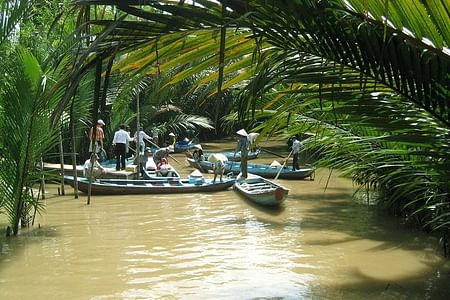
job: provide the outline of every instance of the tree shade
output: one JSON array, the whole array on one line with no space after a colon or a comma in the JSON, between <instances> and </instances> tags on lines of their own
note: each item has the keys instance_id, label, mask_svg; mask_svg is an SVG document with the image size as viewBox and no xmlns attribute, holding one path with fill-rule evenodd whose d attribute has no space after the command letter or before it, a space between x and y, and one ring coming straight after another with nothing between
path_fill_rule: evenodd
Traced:
<instances>
[{"instance_id":1,"label":"tree shade","mask_svg":"<svg viewBox=\"0 0 450 300\"><path fill-rule=\"evenodd\" d=\"M136 76L166 71L180 65L191 66L174 73L166 82L165 87L195 75L198 84L218 81L217 91L233 88L240 92L235 109L240 120L252 124L263 124L256 128L263 134L311 132L315 136L305 141L306 148L319 158L317 164L341 169L363 186L376 189L385 196L384 203L397 212L431 229L440 230L446 242L449 237L449 150L448 142L450 122L450 56L449 5L447 1L432 0L366 1L351 0L347 1L280 1L211 1L201 0L188 4L181 1L74 1L80 5L113 5L123 19L95 19L90 24L98 33L96 42L86 50L90 55L86 65L97 56L108 57L111 46L115 47L120 55L112 69ZM219 33L226 26L226 43L220 44ZM219 66L223 66L223 82L219 77Z\"/></svg>"}]
</instances>

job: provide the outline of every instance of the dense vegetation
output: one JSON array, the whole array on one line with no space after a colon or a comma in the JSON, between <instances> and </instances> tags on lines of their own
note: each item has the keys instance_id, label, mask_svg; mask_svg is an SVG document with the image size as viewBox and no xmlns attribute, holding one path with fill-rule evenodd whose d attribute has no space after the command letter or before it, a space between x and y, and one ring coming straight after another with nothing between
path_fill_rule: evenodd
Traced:
<instances>
[{"instance_id":1,"label":"dense vegetation","mask_svg":"<svg viewBox=\"0 0 450 300\"><path fill-rule=\"evenodd\" d=\"M83 146L83 133L92 121L99 117L106 119L111 131L122 121L135 126L138 116L146 128L155 129L162 136L169 130L183 134L186 129L211 128L211 123L219 135L239 126L262 132L261 136L308 133L304 149L315 154L317 165L341 170L364 188L376 193L379 205L439 235L448 252L450 233L449 187L450 71L450 9L448 1L442 0L298 1L264 0L237 1L133 1L79 0L57 6L62 15L53 23L45 23L49 18L42 1L33 2L36 13L26 18L25 13L12 14L24 27L17 41L10 33L14 26L1 28L2 58L7 57L11 68L19 66L16 60L30 49L40 63L57 76L44 87L60 90L51 102L51 129L58 123L75 139L65 141L71 148ZM19 186L15 194L4 194L1 204L10 215L17 216L19 190L32 186L34 178L11 182L9 173L1 174L2 190L14 185ZM11 75L0 88L1 114L14 116L7 111L12 101L8 91L19 83ZM37 28L48 29L47 42L31 41L32 32ZM14 149L5 142L12 139L3 134L4 163L11 160L6 154ZM37 149L34 158L26 168L30 169L46 149ZM0 131L9 130L7 124L1 124ZM19 128L27 128L25 124L13 124ZM36 51L35 45L40 45L42 51ZM49 143L54 140L41 136ZM136 98L141 103L137 110ZM67 130L73 124L73 133Z\"/></svg>"}]
</instances>

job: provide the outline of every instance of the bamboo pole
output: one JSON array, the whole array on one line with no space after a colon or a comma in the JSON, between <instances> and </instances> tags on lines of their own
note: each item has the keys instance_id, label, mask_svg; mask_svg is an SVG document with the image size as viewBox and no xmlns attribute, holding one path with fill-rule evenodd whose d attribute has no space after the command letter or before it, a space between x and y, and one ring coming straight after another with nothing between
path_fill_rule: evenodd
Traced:
<instances>
[{"instance_id":1,"label":"bamboo pole","mask_svg":"<svg viewBox=\"0 0 450 300\"><path fill-rule=\"evenodd\" d=\"M41 173L42 171L41 186L40 186L42 193L42 199L45 199L45 183L44 166L43 157L41 157Z\"/></svg>"},{"instance_id":2,"label":"bamboo pole","mask_svg":"<svg viewBox=\"0 0 450 300\"><path fill-rule=\"evenodd\" d=\"M281 172L286 165L286 164L288 161L290 157L293 152L293 150L291 150L291 151L286 159L283 164L279 171L274 179L275 180L277 180L279 176L281 173Z\"/></svg>"},{"instance_id":3,"label":"bamboo pole","mask_svg":"<svg viewBox=\"0 0 450 300\"><path fill-rule=\"evenodd\" d=\"M72 99L70 114L70 125L71 129L72 149L72 166L73 170L74 186L74 199L78 199L79 195L78 190L77 170L76 166L77 166L76 153L76 149L75 128L75 124L73 116L74 100L75 98Z\"/></svg>"},{"instance_id":4,"label":"bamboo pole","mask_svg":"<svg viewBox=\"0 0 450 300\"><path fill-rule=\"evenodd\" d=\"M60 126L59 135L59 148L60 160L61 172L61 176L60 180L61 180L60 184L61 188L61 195L65 195L64 176L65 176L64 163L64 152L63 145L62 130L62 126ZM62 124L62 121L61 122Z\"/></svg>"}]
</instances>

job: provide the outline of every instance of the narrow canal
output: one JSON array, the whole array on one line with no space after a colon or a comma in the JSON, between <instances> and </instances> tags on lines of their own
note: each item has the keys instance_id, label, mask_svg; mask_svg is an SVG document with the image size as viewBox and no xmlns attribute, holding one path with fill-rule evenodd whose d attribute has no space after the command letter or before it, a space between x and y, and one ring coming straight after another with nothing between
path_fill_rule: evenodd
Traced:
<instances>
[{"instance_id":1,"label":"narrow canal","mask_svg":"<svg viewBox=\"0 0 450 300\"><path fill-rule=\"evenodd\" d=\"M440 256L441 252L436 239L402 224L399 220L386 216L352 200L355 189L351 182L325 170L319 170L314 181L278 181L290 189L290 194L280 209L266 209L253 205L231 190L208 194L152 195L138 196L94 196L86 206L86 195L74 200L71 187L66 186L66 196L57 197L57 186L47 186L46 211L37 219L35 227L15 238L1 238L0 269L0 299L288 299L448 299L450 274L448 262ZM184 176L193 171L185 164L183 155L177 153L176 158L181 164L173 164ZM233 143L207 143L206 149L231 149ZM274 158L264 154L260 161L268 161Z\"/></svg>"}]
</instances>

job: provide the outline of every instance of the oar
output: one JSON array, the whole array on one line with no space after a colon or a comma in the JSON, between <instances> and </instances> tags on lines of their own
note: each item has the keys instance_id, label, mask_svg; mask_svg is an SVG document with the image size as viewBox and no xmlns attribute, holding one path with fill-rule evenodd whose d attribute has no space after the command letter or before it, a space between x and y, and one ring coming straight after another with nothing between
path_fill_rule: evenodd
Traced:
<instances>
[{"instance_id":1,"label":"oar","mask_svg":"<svg viewBox=\"0 0 450 300\"><path fill-rule=\"evenodd\" d=\"M293 150L291 150L291 151L286 159L283 164L279 171L274 179L275 180L277 180L281 172L285 166L288 161L290 157L293 152Z\"/></svg>"},{"instance_id":2,"label":"oar","mask_svg":"<svg viewBox=\"0 0 450 300\"><path fill-rule=\"evenodd\" d=\"M262 148L260 147L261 150L274 155L279 157L283 158L285 157L272 151L268 150L264 148Z\"/></svg>"},{"instance_id":3,"label":"oar","mask_svg":"<svg viewBox=\"0 0 450 300\"><path fill-rule=\"evenodd\" d=\"M158 149L160 149L160 147L154 143L152 143L154 142L146 138L147 141L149 142ZM172 156L169 154L167 155L174 160L176 162L181 165L181 163Z\"/></svg>"}]
</instances>

